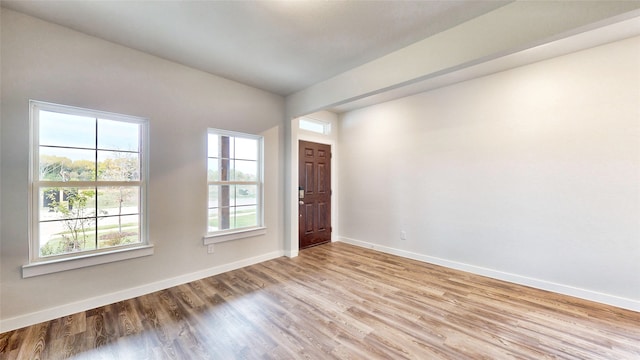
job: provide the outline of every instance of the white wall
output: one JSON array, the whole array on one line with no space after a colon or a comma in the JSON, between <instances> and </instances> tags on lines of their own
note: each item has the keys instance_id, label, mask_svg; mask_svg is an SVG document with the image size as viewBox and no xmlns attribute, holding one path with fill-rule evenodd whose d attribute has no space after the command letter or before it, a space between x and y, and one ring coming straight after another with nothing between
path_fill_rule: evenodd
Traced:
<instances>
[{"instance_id":1,"label":"white wall","mask_svg":"<svg viewBox=\"0 0 640 360\"><path fill-rule=\"evenodd\" d=\"M232 267L283 254L282 195L284 98L170 62L8 10L3 9L1 26L2 126L2 205L0 301L0 315L2 330L80 310L85 306L94 306ZM21 266L28 262L28 215L27 210L29 135L28 99L51 102L150 118L150 176L148 198L150 241L156 246L153 256L25 279L21 279ZM206 131L208 127L261 134L265 135L265 216L268 235L214 245L216 253L208 255L202 239L206 229Z\"/></svg>"},{"instance_id":2,"label":"white wall","mask_svg":"<svg viewBox=\"0 0 640 360\"><path fill-rule=\"evenodd\" d=\"M287 114L295 117L385 93L393 93L395 89L452 73L484 62L595 28L630 17L637 17L640 2L627 1L515 1L483 15L340 74L287 96Z\"/></svg>"},{"instance_id":3,"label":"white wall","mask_svg":"<svg viewBox=\"0 0 640 360\"><path fill-rule=\"evenodd\" d=\"M354 243L492 276L635 309L640 310L640 126L640 37L635 37L413 96L346 113L341 116L339 135L340 158L340 238ZM407 232L407 241L399 240L402 229Z\"/></svg>"}]
</instances>

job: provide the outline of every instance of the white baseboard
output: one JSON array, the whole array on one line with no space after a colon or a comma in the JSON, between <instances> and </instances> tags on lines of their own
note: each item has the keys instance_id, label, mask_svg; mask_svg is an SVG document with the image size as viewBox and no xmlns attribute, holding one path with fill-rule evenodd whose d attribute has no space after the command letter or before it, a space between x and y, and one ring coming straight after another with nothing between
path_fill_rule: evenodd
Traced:
<instances>
[{"instance_id":1,"label":"white baseboard","mask_svg":"<svg viewBox=\"0 0 640 360\"><path fill-rule=\"evenodd\" d=\"M0 333L13 330L76 313L140 296L154 292L233 270L280 257L285 255L283 251L275 251L266 254L222 265L196 272L158 281L140 286L79 301L11 318L0 320Z\"/></svg>"},{"instance_id":2,"label":"white baseboard","mask_svg":"<svg viewBox=\"0 0 640 360\"><path fill-rule=\"evenodd\" d=\"M339 241L366 248L372 249L386 253L424 262L442 266L513 283L532 287L574 297L597 302L629 310L640 312L640 301L597 292L542 280L476 266L417 253L358 240L345 237L340 237Z\"/></svg>"},{"instance_id":3,"label":"white baseboard","mask_svg":"<svg viewBox=\"0 0 640 360\"><path fill-rule=\"evenodd\" d=\"M293 258L298 256L299 254L299 250L293 250L289 251L285 251L285 256L289 258Z\"/></svg>"}]
</instances>

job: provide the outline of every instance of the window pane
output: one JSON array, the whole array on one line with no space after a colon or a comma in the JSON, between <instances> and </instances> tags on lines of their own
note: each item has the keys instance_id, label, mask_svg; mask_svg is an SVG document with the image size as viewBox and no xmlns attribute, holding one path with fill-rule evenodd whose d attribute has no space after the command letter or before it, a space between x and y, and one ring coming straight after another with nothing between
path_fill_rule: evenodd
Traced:
<instances>
[{"instance_id":1,"label":"window pane","mask_svg":"<svg viewBox=\"0 0 640 360\"><path fill-rule=\"evenodd\" d=\"M208 181L220 181L219 159L213 158L214 159L210 158L208 160Z\"/></svg>"},{"instance_id":2,"label":"window pane","mask_svg":"<svg viewBox=\"0 0 640 360\"><path fill-rule=\"evenodd\" d=\"M234 204L238 206L243 205L253 205L257 204L257 185L241 185L243 186L238 185L236 188L236 204Z\"/></svg>"},{"instance_id":3,"label":"window pane","mask_svg":"<svg viewBox=\"0 0 640 360\"><path fill-rule=\"evenodd\" d=\"M209 185L209 203L208 207L211 208L215 208L219 207L219 194L218 196L219 190L219 186L217 185Z\"/></svg>"},{"instance_id":4,"label":"window pane","mask_svg":"<svg viewBox=\"0 0 640 360\"><path fill-rule=\"evenodd\" d=\"M228 190L229 195L228 198L229 199L228 204L230 206L235 206L236 204L236 186L234 185L230 185L228 186L221 186L221 190L222 192L220 196L222 200L221 199L222 206L224 206L228 203L225 200L225 192L227 188Z\"/></svg>"},{"instance_id":5,"label":"window pane","mask_svg":"<svg viewBox=\"0 0 640 360\"><path fill-rule=\"evenodd\" d=\"M39 179L53 181L90 181L95 179L95 150L89 150L45 147L39 147Z\"/></svg>"},{"instance_id":6,"label":"window pane","mask_svg":"<svg viewBox=\"0 0 640 360\"><path fill-rule=\"evenodd\" d=\"M65 219L65 225L69 230L77 228L85 228L92 224L92 220L86 218L95 216L96 212L96 197L94 188L41 188L39 192L39 221L58 220Z\"/></svg>"},{"instance_id":7,"label":"window pane","mask_svg":"<svg viewBox=\"0 0 640 360\"><path fill-rule=\"evenodd\" d=\"M91 220L87 220L82 224L65 220L60 221L44 222L40 223L39 229L40 237L39 241L40 247L40 256L49 256L95 249L95 223Z\"/></svg>"},{"instance_id":8,"label":"window pane","mask_svg":"<svg viewBox=\"0 0 640 360\"><path fill-rule=\"evenodd\" d=\"M250 206L240 206L235 209L235 224L234 228L239 228L257 226L258 222L257 221L257 208L254 204Z\"/></svg>"},{"instance_id":9,"label":"window pane","mask_svg":"<svg viewBox=\"0 0 640 360\"><path fill-rule=\"evenodd\" d=\"M215 134L208 134L208 157L219 157L219 146L218 139L219 141L219 136Z\"/></svg>"},{"instance_id":10,"label":"window pane","mask_svg":"<svg viewBox=\"0 0 640 360\"><path fill-rule=\"evenodd\" d=\"M208 231L210 232L219 230L219 208L214 208L216 209L209 209L208 214Z\"/></svg>"},{"instance_id":11,"label":"window pane","mask_svg":"<svg viewBox=\"0 0 640 360\"><path fill-rule=\"evenodd\" d=\"M226 181L233 180L233 160L225 159L226 158L221 158L218 163L219 169L219 180L222 181Z\"/></svg>"},{"instance_id":12,"label":"window pane","mask_svg":"<svg viewBox=\"0 0 640 360\"><path fill-rule=\"evenodd\" d=\"M233 180L240 181L257 181L258 177L258 165L257 161L233 160L234 171Z\"/></svg>"},{"instance_id":13,"label":"window pane","mask_svg":"<svg viewBox=\"0 0 640 360\"><path fill-rule=\"evenodd\" d=\"M128 215L126 216L112 216L100 217L98 220L98 248L106 248L140 242L140 230L139 215Z\"/></svg>"},{"instance_id":14,"label":"window pane","mask_svg":"<svg viewBox=\"0 0 640 360\"><path fill-rule=\"evenodd\" d=\"M221 207L209 209L209 213L208 226L209 231L226 230L235 228L235 207Z\"/></svg>"},{"instance_id":15,"label":"window pane","mask_svg":"<svg viewBox=\"0 0 640 360\"><path fill-rule=\"evenodd\" d=\"M140 126L139 124L120 121L107 120L103 119L98 119L98 136L97 140L99 149L118 150L122 150L138 152L139 150L139 136Z\"/></svg>"},{"instance_id":16,"label":"window pane","mask_svg":"<svg viewBox=\"0 0 640 360\"><path fill-rule=\"evenodd\" d=\"M134 153L111 151L98 151L98 180L103 181L140 181L140 167L139 154Z\"/></svg>"},{"instance_id":17,"label":"window pane","mask_svg":"<svg viewBox=\"0 0 640 360\"><path fill-rule=\"evenodd\" d=\"M102 187L98 188L97 198L98 210L98 216L115 215L137 214L140 212L139 205L139 188L136 186L124 186L120 187Z\"/></svg>"},{"instance_id":18,"label":"window pane","mask_svg":"<svg viewBox=\"0 0 640 360\"><path fill-rule=\"evenodd\" d=\"M327 123L305 119L300 119L299 122L299 127L300 129L310 131L321 134L325 134L326 133Z\"/></svg>"},{"instance_id":19,"label":"window pane","mask_svg":"<svg viewBox=\"0 0 640 360\"><path fill-rule=\"evenodd\" d=\"M252 160L258 160L258 140L254 139L240 138L235 138L235 159Z\"/></svg>"},{"instance_id":20,"label":"window pane","mask_svg":"<svg viewBox=\"0 0 640 360\"><path fill-rule=\"evenodd\" d=\"M220 140L221 144L221 157L224 158L228 158L233 159L235 156L235 140L237 140L233 137L227 136L221 136Z\"/></svg>"},{"instance_id":21,"label":"window pane","mask_svg":"<svg viewBox=\"0 0 640 360\"><path fill-rule=\"evenodd\" d=\"M218 207L235 206L236 197L235 195L236 189L236 185L218 185Z\"/></svg>"},{"instance_id":22,"label":"window pane","mask_svg":"<svg viewBox=\"0 0 640 360\"><path fill-rule=\"evenodd\" d=\"M95 132L96 124L96 118L64 114L40 110L38 123L39 133L39 145L45 145L62 146L66 147L95 148L96 142Z\"/></svg>"},{"instance_id":23,"label":"window pane","mask_svg":"<svg viewBox=\"0 0 640 360\"><path fill-rule=\"evenodd\" d=\"M61 254L66 252L65 244L61 241L63 240L62 236L65 232L65 228L63 222L59 221L52 222L48 222L40 223L39 230L39 256L48 256Z\"/></svg>"},{"instance_id":24,"label":"window pane","mask_svg":"<svg viewBox=\"0 0 640 360\"><path fill-rule=\"evenodd\" d=\"M220 209L221 223L221 230L230 229L234 229L236 228L235 223L236 223L235 218L235 207L231 207L227 208L224 208ZM228 222L226 225L224 219L226 218L224 217L228 217Z\"/></svg>"}]
</instances>

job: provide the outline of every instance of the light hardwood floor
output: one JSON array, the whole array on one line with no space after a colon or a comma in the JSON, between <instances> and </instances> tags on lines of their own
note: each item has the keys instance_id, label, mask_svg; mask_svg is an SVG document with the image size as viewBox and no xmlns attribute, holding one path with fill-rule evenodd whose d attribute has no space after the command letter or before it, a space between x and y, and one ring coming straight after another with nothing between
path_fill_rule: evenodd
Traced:
<instances>
[{"instance_id":1,"label":"light hardwood floor","mask_svg":"<svg viewBox=\"0 0 640 360\"><path fill-rule=\"evenodd\" d=\"M504 282L385 254L341 243L333 243L304 250L294 259L280 258L136 298L14 331L0 334L0 359L303 359L640 359L640 313L629 311Z\"/></svg>"}]
</instances>

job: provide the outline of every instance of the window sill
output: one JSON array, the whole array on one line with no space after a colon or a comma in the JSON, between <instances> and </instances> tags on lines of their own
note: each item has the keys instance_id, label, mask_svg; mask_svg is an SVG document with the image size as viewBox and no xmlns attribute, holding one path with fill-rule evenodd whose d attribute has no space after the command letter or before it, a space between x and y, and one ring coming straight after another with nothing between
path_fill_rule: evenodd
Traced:
<instances>
[{"instance_id":1,"label":"window sill","mask_svg":"<svg viewBox=\"0 0 640 360\"><path fill-rule=\"evenodd\" d=\"M81 255L77 257L36 262L22 266L22 277L26 278L85 267L108 263L129 259L152 255L154 251L153 245L145 245L133 248L120 249L106 252Z\"/></svg>"},{"instance_id":2,"label":"window sill","mask_svg":"<svg viewBox=\"0 0 640 360\"><path fill-rule=\"evenodd\" d=\"M209 245L229 241L256 236L263 235L267 233L267 227L260 227L258 228L253 228L249 229L230 232L220 233L214 233L205 235L203 239L205 245Z\"/></svg>"}]
</instances>

